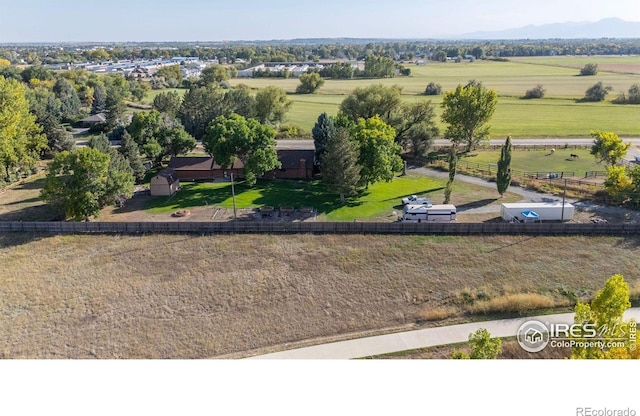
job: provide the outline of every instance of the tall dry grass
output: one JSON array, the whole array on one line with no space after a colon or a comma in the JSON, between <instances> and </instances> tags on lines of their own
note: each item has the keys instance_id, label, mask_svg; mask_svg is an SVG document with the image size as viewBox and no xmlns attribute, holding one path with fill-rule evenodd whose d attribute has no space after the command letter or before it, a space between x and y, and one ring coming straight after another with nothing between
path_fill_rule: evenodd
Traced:
<instances>
[{"instance_id":1,"label":"tall dry grass","mask_svg":"<svg viewBox=\"0 0 640 416\"><path fill-rule=\"evenodd\" d=\"M201 358L265 348L280 348L286 343L353 334L363 331L414 325L421 319L439 319L464 312L459 295L466 287L477 305L509 293L532 293L562 299L565 293L588 299L612 274L621 273L634 285L640 246L638 240L615 237L520 237L516 236L470 237L437 236L243 235L190 236L180 235L126 236L57 236L0 234L0 356L12 358Z\"/></svg>"}]
</instances>

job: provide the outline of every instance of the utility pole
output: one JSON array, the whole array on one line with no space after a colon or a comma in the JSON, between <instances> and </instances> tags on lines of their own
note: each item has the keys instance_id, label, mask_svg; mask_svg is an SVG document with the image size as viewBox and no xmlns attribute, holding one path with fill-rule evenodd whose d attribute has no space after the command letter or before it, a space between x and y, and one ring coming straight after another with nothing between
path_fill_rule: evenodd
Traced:
<instances>
[{"instance_id":1,"label":"utility pole","mask_svg":"<svg viewBox=\"0 0 640 416\"><path fill-rule=\"evenodd\" d=\"M564 182L564 187L562 203L561 218L561 224L564 220L564 215L565 203L567 184L567 180L565 177Z\"/></svg>"},{"instance_id":2,"label":"utility pole","mask_svg":"<svg viewBox=\"0 0 640 416\"><path fill-rule=\"evenodd\" d=\"M231 173L231 180L232 192L233 210L234 216L234 220L237 219L236 212L235 194L234 183L233 173Z\"/></svg>"}]
</instances>

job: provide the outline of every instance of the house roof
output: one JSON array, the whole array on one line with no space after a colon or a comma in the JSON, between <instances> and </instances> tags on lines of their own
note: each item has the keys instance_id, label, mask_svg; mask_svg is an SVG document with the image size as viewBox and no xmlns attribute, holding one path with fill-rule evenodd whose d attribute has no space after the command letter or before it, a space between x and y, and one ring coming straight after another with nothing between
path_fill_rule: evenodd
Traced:
<instances>
[{"instance_id":1,"label":"house roof","mask_svg":"<svg viewBox=\"0 0 640 416\"><path fill-rule=\"evenodd\" d=\"M313 166L314 156L315 150L285 149L278 149L277 152L278 160L282 163L281 169L294 169L300 167L300 161L303 160L305 161L305 167L311 169Z\"/></svg>"},{"instance_id":2,"label":"house roof","mask_svg":"<svg viewBox=\"0 0 640 416\"><path fill-rule=\"evenodd\" d=\"M104 123L106 122L106 118L105 114L101 113L97 113L99 114L92 115L80 120L80 122L87 123Z\"/></svg>"},{"instance_id":3,"label":"house roof","mask_svg":"<svg viewBox=\"0 0 640 416\"><path fill-rule=\"evenodd\" d=\"M212 169L213 161L213 157L199 157L172 157L168 165L168 169L172 169L175 171L183 171L187 170L192 171L209 171Z\"/></svg>"},{"instance_id":4,"label":"house roof","mask_svg":"<svg viewBox=\"0 0 640 416\"><path fill-rule=\"evenodd\" d=\"M175 177L175 173L172 169L166 168L157 173L156 176L166 178L168 183L171 184L179 180Z\"/></svg>"}]
</instances>

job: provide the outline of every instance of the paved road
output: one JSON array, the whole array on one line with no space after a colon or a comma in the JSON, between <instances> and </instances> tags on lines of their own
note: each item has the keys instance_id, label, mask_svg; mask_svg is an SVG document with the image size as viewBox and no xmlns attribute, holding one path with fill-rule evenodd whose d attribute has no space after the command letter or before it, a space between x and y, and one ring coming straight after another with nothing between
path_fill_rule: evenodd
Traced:
<instances>
[{"instance_id":1,"label":"paved road","mask_svg":"<svg viewBox=\"0 0 640 416\"><path fill-rule=\"evenodd\" d=\"M481 328L486 328L493 337L506 337L515 336L519 327L526 321L535 319L544 323L573 323L573 312L564 314L548 315L493 321L488 321L410 331L337 342L290 350L252 357L250 359L353 359L434 346L458 343L467 341L470 334ZM640 321L640 308L629 308L625 314L625 319L635 318Z\"/></svg>"},{"instance_id":2,"label":"paved road","mask_svg":"<svg viewBox=\"0 0 640 416\"><path fill-rule=\"evenodd\" d=\"M559 148L566 144L573 145L590 145L594 142L592 137L586 137L584 138L532 138L512 139L512 143L516 146L522 146L539 145L543 144L556 146ZM313 140L278 140L278 148L295 149L314 149ZM628 151L625 159L629 161L634 161L636 156L640 157L640 138L622 138L626 142L631 142L633 146ZM445 146L450 145L450 140L438 139L434 143L438 146ZM492 139L489 141L491 145L503 145L505 139Z\"/></svg>"}]
</instances>

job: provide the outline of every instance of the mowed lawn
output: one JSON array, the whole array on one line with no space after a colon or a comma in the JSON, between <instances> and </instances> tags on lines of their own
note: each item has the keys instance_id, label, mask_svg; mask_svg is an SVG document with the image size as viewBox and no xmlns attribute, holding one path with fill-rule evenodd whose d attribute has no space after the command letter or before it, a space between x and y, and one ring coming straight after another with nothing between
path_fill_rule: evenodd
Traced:
<instances>
[{"instance_id":1,"label":"mowed lawn","mask_svg":"<svg viewBox=\"0 0 640 416\"><path fill-rule=\"evenodd\" d=\"M396 178L392 181L375 183L358 195L347 199L345 204L340 203L338 195L328 193L321 181L275 181L259 180L255 186L249 187L243 182L235 183L236 208L257 208L263 206L291 206L295 208L310 206L315 208L320 217L330 221L350 221L358 219L371 220L395 220L394 211L398 214L402 211L401 199L412 194L429 196L434 204L443 203L445 179L409 175ZM229 182L183 183L180 191L171 197L157 197L151 200L147 206L147 212L151 214L166 214L181 209L186 209L203 206L214 206L226 208L233 208L233 202L231 186ZM477 204L480 200L484 204L518 201L519 197L508 193L505 198L498 199L497 190L456 181L454 185L451 203L461 206Z\"/></svg>"},{"instance_id":2,"label":"mowed lawn","mask_svg":"<svg viewBox=\"0 0 640 416\"><path fill-rule=\"evenodd\" d=\"M443 180L420 177L401 177L389 182L382 182L374 184L357 196L349 198L345 204L341 203L338 195L328 193L321 181L259 180L255 186L249 187L243 182L235 183L236 200L236 208L255 208L263 206L291 206L297 208L304 206L314 207L320 215L324 215L327 219L338 221L366 218L373 219L390 215L394 209L401 209L401 198L414 194L428 194L437 192L443 188ZM148 207L148 212L152 214L162 214L181 209L210 205L226 208L233 208L232 188L229 182L202 183L183 183L180 191L171 198L159 197L153 199Z\"/></svg>"}]
</instances>

